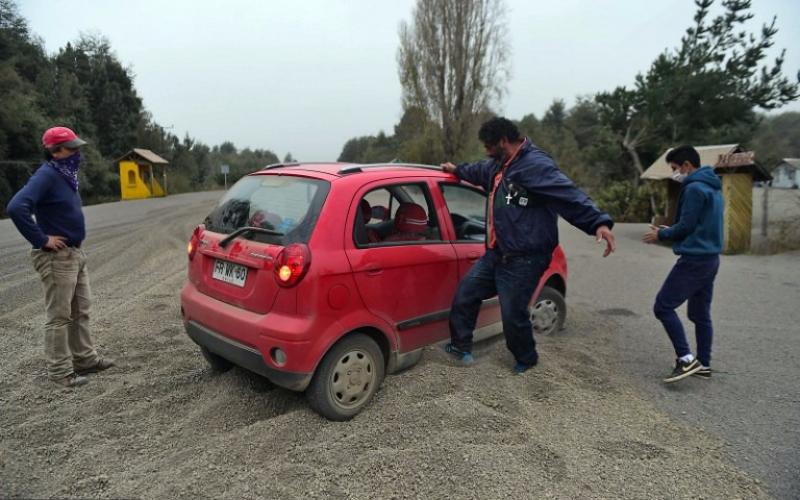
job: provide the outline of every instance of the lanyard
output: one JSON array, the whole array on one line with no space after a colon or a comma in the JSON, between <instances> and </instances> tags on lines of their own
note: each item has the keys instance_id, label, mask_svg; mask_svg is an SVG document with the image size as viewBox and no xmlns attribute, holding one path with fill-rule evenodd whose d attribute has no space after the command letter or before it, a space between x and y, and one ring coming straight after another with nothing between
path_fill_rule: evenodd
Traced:
<instances>
[{"instance_id":1,"label":"lanyard","mask_svg":"<svg viewBox=\"0 0 800 500\"><path fill-rule=\"evenodd\" d=\"M490 193L488 205L488 222L487 227L488 239L487 244L488 248L494 248L496 244L496 234L494 228L494 211L493 209L495 194L506 169L515 158L527 140L526 139L521 142L513 153L502 165L499 172L494 179L492 189Z\"/></svg>"}]
</instances>

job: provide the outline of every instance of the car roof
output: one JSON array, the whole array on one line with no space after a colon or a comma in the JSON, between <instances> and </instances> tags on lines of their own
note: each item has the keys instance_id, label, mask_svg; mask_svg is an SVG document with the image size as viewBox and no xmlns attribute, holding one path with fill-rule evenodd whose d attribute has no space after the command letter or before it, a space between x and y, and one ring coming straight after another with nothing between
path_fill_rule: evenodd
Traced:
<instances>
[{"instance_id":1,"label":"car roof","mask_svg":"<svg viewBox=\"0 0 800 500\"><path fill-rule=\"evenodd\" d=\"M309 175L326 179L332 181L337 178L355 176L353 175L381 178L390 177L412 177L427 176L445 178L451 178L453 175L443 172L439 166L407 163L385 163L363 164L344 162L300 162L296 163L279 163L269 165L250 175L269 173L283 174L294 173Z\"/></svg>"}]
</instances>

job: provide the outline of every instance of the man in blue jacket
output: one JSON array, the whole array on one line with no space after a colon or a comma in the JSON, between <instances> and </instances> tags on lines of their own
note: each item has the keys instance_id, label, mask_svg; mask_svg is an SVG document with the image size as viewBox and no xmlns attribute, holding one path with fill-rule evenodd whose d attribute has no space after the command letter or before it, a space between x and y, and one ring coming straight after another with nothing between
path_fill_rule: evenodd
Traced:
<instances>
[{"instance_id":1,"label":"man in blue jacket","mask_svg":"<svg viewBox=\"0 0 800 500\"><path fill-rule=\"evenodd\" d=\"M449 323L451 339L445 350L465 364L473 363L472 350L473 333L482 301L495 295L499 297L503 327L507 346L515 358L514 372L520 374L537 364L538 358L528 309L529 303L541 277L548 267L554 250L558 243L557 219L559 215L585 232L607 242L604 257L614 251L613 222L607 214L598 210L589 197L575 186L557 166L549 155L521 136L515 124L506 118L496 117L483 124L478 134L489 158L473 164L442 163L443 170L473 184L483 187L488 194L487 217L486 253L460 282L451 307Z\"/></svg>"},{"instance_id":2,"label":"man in blue jacket","mask_svg":"<svg viewBox=\"0 0 800 500\"><path fill-rule=\"evenodd\" d=\"M673 171L673 179L683 184L679 198L676 220L671 227L652 228L642 237L645 243L669 240L673 241L673 252L680 256L663 284L655 300L654 314L662 323L673 345L677 358L674 370L663 381L669 383L694 375L708 379L711 375L710 363L713 330L710 312L714 282L720 263L719 255L722 249L724 204L720 189L722 184L710 166L700 167L700 156L692 146L684 145L671 150L665 158ZM692 354L682 323L674 310L688 300L688 319L694 323L697 347L697 358Z\"/></svg>"},{"instance_id":3,"label":"man in blue jacket","mask_svg":"<svg viewBox=\"0 0 800 500\"><path fill-rule=\"evenodd\" d=\"M85 237L85 224L78 187L78 173L80 166L80 147L87 143L67 127L53 127L44 133L42 141L47 161L40 166L26 184L8 203L7 212L20 232L33 246L31 253L33 264L42 281L45 297L46 320L45 327L45 352L48 376L54 382L65 387L76 387L87 384L86 373L99 372L114 366L113 361L99 357L93 346L89 325L90 287L86 264L86 256L80 247Z\"/></svg>"}]
</instances>

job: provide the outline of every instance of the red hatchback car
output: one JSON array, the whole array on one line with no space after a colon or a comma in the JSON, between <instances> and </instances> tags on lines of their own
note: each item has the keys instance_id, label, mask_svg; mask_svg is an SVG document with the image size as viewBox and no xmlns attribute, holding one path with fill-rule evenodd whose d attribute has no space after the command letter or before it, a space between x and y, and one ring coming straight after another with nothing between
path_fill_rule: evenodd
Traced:
<instances>
[{"instance_id":1,"label":"red hatchback car","mask_svg":"<svg viewBox=\"0 0 800 500\"><path fill-rule=\"evenodd\" d=\"M423 347L449 338L447 319L458 281L484 252L486 192L432 166L393 164L376 165L303 163L271 165L239 180L193 233L188 246L188 279L181 293L181 308L186 329L214 370L225 371L235 364L264 376L280 387L306 392L311 407L330 420L345 420L357 414L375 394L385 375L414 365L420 359ZM559 246L532 299L530 309L536 334L547 334L561 328L565 319L566 260ZM499 304L496 298L485 301L478 320L476 339L502 333Z\"/></svg>"}]
</instances>

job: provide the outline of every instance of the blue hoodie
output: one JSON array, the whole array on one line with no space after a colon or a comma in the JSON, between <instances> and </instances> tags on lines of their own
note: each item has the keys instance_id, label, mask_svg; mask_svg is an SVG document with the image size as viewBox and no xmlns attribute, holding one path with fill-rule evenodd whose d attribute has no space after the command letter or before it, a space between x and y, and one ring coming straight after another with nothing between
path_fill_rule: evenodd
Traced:
<instances>
[{"instance_id":1,"label":"blue hoodie","mask_svg":"<svg viewBox=\"0 0 800 500\"><path fill-rule=\"evenodd\" d=\"M48 241L48 235L65 237L68 246L79 246L85 237L85 222L79 194L56 168L47 161L34 173L27 183L9 202L6 210L21 234L38 250Z\"/></svg>"},{"instance_id":2,"label":"blue hoodie","mask_svg":"<svg viewBox=\"0 0 800 500\"><path fill-rule=\"evenodd\" d=\"M710 166L704 166L687 176L684 180L678 202L678 211L674 224L668 228L659 230L658 235L659 240L672 240L674 253L680 255L718 255L722 252L723 230L723 218L724 202L720 191L721 182Z\"/></svg>"}]
</instances>

